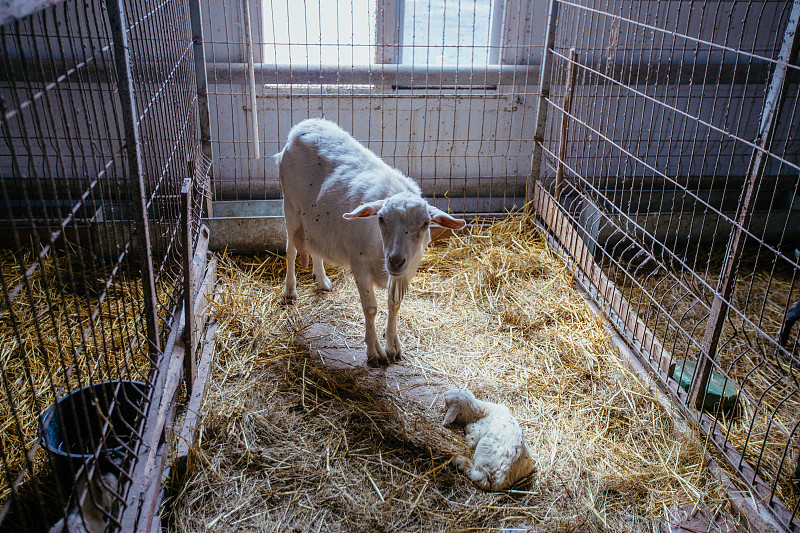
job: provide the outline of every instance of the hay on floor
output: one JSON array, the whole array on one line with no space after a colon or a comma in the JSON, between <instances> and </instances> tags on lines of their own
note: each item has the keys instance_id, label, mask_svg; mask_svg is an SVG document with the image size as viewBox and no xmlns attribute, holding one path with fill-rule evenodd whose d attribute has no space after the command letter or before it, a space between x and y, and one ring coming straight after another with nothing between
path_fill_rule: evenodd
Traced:
<instances>
[{"instance_id":1,"label":"hay on floor","mask_svg":"<svg viewBox=\"0 0 800 533\"><path fill-rule=\"evenodd\" d=\"M285 259L278 256L221 258L214 315L219 324L215 362L198 442L185 482L168 504L171 531L395 531L465 531L519 528L541 531L657 531L677 505L704 506L723 514L730 512L722 489L706 470L702 444L677 430L671 417L619 359L602 326L572 286L570 274L525 217L514 216L431 245L401 309L400 332L406 368L471 389L481 398L507 404L520 422L534 453L536 473L513 490L500 493L482 493L447 463L465 445L459 433L439 426L443 415L439 405L420 405L385 387L381 371L324 367L300 342L314 323L331 324L344 343L363 350L363 320L356 288L350 273L330 270L334 291L318 295L308 272L300 273L297 302L289 307L279 304ZM377 321L386 320L383 304Z\"/></svg>"},{"instance_id":2,"label":"hay on floor","mask_svg":"<svg viewBox=\"0 0 800 533\"><path fill-rule=\"evenodd\" d=\"M63 252L49 253L24 279L25 271L37 261L34 252L30 249L15 254L7 250L0 250L0 264L5 290L10 291L22 284L22 288L0 314L0 372L3 378L0 397L0 444L3 454L4 483L0 487L0 504L11 492L10 484L26 466L26 455L37 440L38 416L53 404L55 396L94 383L115 379L146 380L152 366L146 348L141 280L104 266L93 272L81 270L74 249L71 263ZM24 481L31 479L31 475L46 476L50 465L41 447L25 471ZM175 278L164 276L156 292L162 307L173 300Z\"/></svg>"}]
</instances>

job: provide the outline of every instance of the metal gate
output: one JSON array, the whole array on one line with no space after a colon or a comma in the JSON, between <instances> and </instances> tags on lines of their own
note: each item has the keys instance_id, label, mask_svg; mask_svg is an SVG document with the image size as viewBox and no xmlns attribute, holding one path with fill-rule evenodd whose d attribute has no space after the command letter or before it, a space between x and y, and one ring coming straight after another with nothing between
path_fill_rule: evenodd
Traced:
<instances>
[{"instance_id":1,"label":"metal gate","mask_svg":"<svg viewBox=\"0 0 800 533\"><path fill-rule=\"evenodd\" d=\"M800 2L725 2L555 0L550 4L532 175L527 194L539 216L576 267L576 277L671 395L689 420L693 420L728 461L759 508L767 508L782 526L797 531L798 446L800 345L792 330L792 306L800 297L800 199L798 189L800 164L797 36Z\"/></svg>"},{"instance_id":2,"label":"metal gate","mask_svg":"<svg viewBox=\"0 0 800 533\"><path fill-rule=\"evenodd\" d=\"M204 116L204 59L200 31L199 4L180 1L108 1L78 2L9 2L0 11L0 189L2 200L0 243L2 298L0 302L0 531L45 530L60 518L69 530L149 530L165 458L164 430L174 412L183 361L189 386L197 334L184 338L184 300L191 291L193 253L208 238L199 224L209 163L207 107Z\"/></svg>"}]
</instances>

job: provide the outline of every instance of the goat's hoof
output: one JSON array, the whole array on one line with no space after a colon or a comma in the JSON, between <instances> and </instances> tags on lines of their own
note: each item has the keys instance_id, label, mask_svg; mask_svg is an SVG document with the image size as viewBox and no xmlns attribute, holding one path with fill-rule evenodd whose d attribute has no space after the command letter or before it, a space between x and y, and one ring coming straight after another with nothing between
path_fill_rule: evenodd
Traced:
<instances>
[{"instance_id":1,"label":"goat's hoof","mask_svg":"<svg viewBox=\"0 0 800 533\"><path fill-rule=\"evenodd\" d=\"M281 303L286 304L291 304L297 299L297 295L296 291L286 292L284 291L280 299Z\"/></svg>"},{"instance_id":2,"label":"goat's hoof","mask_svg":"<svg viewBox=\"0 0 800 533\"><path fill-rule=\"evenodd\" d=\"M369 366L374 367L389 366L389 360L381 346L380 349L376 349L374 353L367 352L367 362Z\"/></svg>"},{"instance_id":3,"label":"goat's hoof","mask_svg":"<svg viewBox=\"0 0 800 533\"><path fill-rule=\"evenodd\" d=\"M377 368L384 367L389 365L389 360L385 357L375 356L367 359L367 363L369 367Z\"/></svg>"},{"instance_id":4,"label":"goat's hoof","mask_svg":"<svg viewBox=\"0 0 800 533\"><path fill-rule=\"evenodd\" d=\"M458 455L453 458L452 464L455 468L460 471L464 473L473 466L472 461L468 458L462 455Z\"/></svg>"},{"instance_id":5,"label":"goat's hoof","mask_svg":"<svg viewBox=\"0 0 800 533\"><path fill-rule=\"evenodd\" d=\"M386 342L385 348L385 352L387 356L390 363L395 362L399 362L402 357L402 349L398 339L395 338L393 341L390 340Z\"/></svg>"},{"instance_id":6,"label":"goat's hoof","mask_svg":"<svg viewBox=\"0 0 800 533\"><path fill-rule=\"evenodd\" d=\"M318 290L324 292L328 292L332 291L332 284L329 278L325 277L322 281L318 283Z\"/></svg>"}]
</instances>

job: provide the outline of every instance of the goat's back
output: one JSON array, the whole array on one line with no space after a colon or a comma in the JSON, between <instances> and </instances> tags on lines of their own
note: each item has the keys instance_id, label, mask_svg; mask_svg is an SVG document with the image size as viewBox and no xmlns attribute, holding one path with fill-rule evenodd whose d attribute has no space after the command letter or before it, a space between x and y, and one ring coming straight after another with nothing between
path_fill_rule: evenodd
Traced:
<instances>
[{"instance_id":1,"label":"goat's back","mask_svg":"<svg viewBox=\"0 0 800 533\"><path fill-rule=\"evenodd\" d=\"M506 406L489 403L492 408L487 416L474 422L476 427L470 429L480 432L481 437L478 442L474 454L473 460L476 467L487 473L492 490L501 490L509 487L532 472L534 468L530 450L519 423Z\"/></svg>"},{"instance_id":2,"label":"goat's back","mask_svg":"<svg viewBox=\"0 0 800 533\"><path fill-rule=\"evenodd\" d=\"M279 165L279 173L284 199L284 213L289 225L302 226L309 251L322 257L331 263L344 267L351 267L353 258L364 258L365 262L374 265L373 272L381 278L383 255L380 233L376 219L368 219L347 221L342 216L363 203L384 199L402 192L421 194L418 185L398 171L389 166L334 123L323 119L307 119L291 128L286 147L275 158Z\"/></svg>"},{"instance_id":3,"label":"goat's back","mask_svg":"<svg viewBox=\"0 0 800 533\"><path fill-rule=\"evenodd\" d=\"M401 192L411 192L421 195L419 186L400 172L389 166L368 149L334 123L323 119L307 119L297 124L290 130L286 147L276 158L280 166L280 178L285 195L309 197L308 189L319 189L321 193L335 192L347 195L349 202L342 214L357 207L360 203L383 199Z\"/></svg>"}]
</instances>

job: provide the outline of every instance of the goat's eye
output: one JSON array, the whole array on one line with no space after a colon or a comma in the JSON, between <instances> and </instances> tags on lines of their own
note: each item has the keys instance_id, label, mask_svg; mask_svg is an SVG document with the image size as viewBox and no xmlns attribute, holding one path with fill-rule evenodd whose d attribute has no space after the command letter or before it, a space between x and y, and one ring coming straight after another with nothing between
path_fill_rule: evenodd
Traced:
<instances>
[{"instance_id":1,"label":"goat's eye","mask_svg":"<svg viewBox=\"0 0 800 533\"><path fill-rule=\"evenodd\" d=\"M425 221L423 224L424 229L425 228L429 227L429 221Z\"/></svg>"},{"instance_id":2,"label":"goat's eye","mask_svg":"<svg viewBox=\"0 0 800 533\"><path fill-rule=\"evenodd\" d=\"M385 221L383 216L379 216L378 219L378 220L380 223L384 223Z\"/></svg>"}]
</instances>

